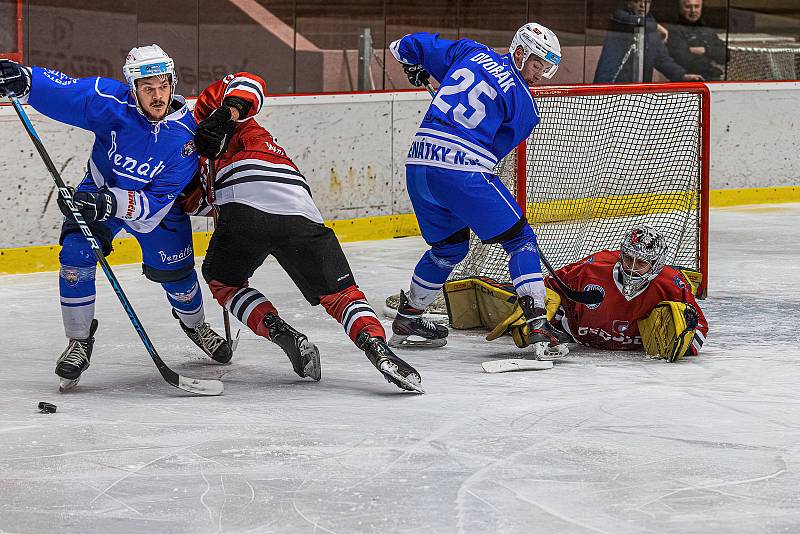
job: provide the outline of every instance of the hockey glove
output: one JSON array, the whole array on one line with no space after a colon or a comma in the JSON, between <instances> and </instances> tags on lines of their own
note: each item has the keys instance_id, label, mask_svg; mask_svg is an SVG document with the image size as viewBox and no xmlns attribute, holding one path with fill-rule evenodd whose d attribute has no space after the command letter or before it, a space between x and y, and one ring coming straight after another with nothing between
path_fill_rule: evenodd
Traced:
<instances>
[{"instance_id":1,"label":"hockey glove","mask_svg":"<svg viewBox=\"0 0 800 534\"><path fill-rule=\"evenodd\" d=\"M210 159L217 159L224 154L233 135L237 124L232 120L232 112L228 106L223 105L212 113L206 118L200 122L197 128L195 138L195 143L198 153L203 156Z\"/></svg>"},{"instance_id":2,"label":"hockey glove","mask_svg":"<svg viewBox=\"0 0 800 534\"><path fill-rule=\"evenodd\" d=\"M18 97L24 97L29 93L31 85L31 77L29 69L13 61L5 59L0 59L0 96L4 97L8 96L9 92L13 92Z\"/></svg>"},{"instance_id":3,"label":"hockey glove","mask_svg":"<svg viewBox=\"0 0 800 534\"><path fill-rule=\"evenodd\" d=\"M76 191L72 188L69 188L72 194L73 202L75 207L81 214L86 222L103 222L115 216L117 203L115 197L105 186L95 192L83 191ZM72 213L61 196L60 194L57 203L62 213L68 218L73 219Z\"/></svg>"},{"instance_id":4,"label":"hockey glove","mask_svg":"<svg viewBox=\"0 0 800 534\"><path fill-rule=\"evenodd\" d=\"M428 85L429 83L430 74L419 64L413 65L403 64L403 68L411 84L416 87L420 87Z\"/></svg>"}]
</instances>

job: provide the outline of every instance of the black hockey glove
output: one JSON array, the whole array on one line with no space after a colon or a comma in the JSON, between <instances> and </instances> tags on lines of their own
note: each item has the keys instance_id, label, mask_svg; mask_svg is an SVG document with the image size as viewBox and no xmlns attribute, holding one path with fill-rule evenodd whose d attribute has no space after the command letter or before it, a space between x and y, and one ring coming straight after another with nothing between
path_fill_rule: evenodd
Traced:
<instances>
[{"instance_id":1,"label":"black hockey glove","mask_svg":"<svg viewBox=\"0 0 800 534\"><path fill-rule=\"evenodd\" d=\"M29 69L13 61L5 59L0 59L0 96L4 97L8 96L9 92L13 92L18 97L24 97L29 93L31 85L31 77Z\"/></svg>"},{"instance_id":2,"label":"black hockey glove","mask_svg":"<svg viewBox=\"0 0 800 534\"><path fill-rule=\"evenodd\" d=\"M427 85L429 82L430 75L420 64L413 65L403 64L403 68L411 84L416 87L421 87Z\"/></svg>"},{"instance_id":3,"label":"black hockey glove","mask_svg":"<svg viewBox=\"0 0 800 534\"><path fill-rule=\"evenodd\" d=\"M238 119L243 120L249 112L252 106L250 102L241 98L233 96L229 96L223 100L222 105L228 107L232 107L238 111Z\"/></svg>"},{"instance_id":4,"label":"black hockey glove","mask_svg":"<svg viewBox=\"0 0 800 534\"><path fill-rule=\"evenodd\" d=\"M232 112L228 106L223 105L212 113L206 118L200 122L197 128L195 138L195 145L199 154L210 159L217 159L224 154L233 135L237 124L232 119Z\"/></svg>"},{"instance_id":5,"label":"black hockey glove","mask_svg":"<svg viewBox=\"0 0 800 534\"><path fill-rule=\"evenodd\" d=\"M97 192L81 191L75 191L70 187L70 189L75 207L81 214L87 222L101 222L115 216L117 202L113 194L105 187L100 188ZM59 194L57 202L61 211L67 218L72 219L73 214Z\"/></svg>"}]
</instances>

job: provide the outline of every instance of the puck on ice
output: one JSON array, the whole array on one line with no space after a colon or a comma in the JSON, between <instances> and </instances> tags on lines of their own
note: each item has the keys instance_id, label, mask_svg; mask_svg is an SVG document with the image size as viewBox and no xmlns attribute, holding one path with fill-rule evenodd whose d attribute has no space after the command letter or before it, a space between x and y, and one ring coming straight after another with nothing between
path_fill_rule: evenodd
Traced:
<instances>
[{"instance_id":1,"label":"puck on ice","mask_svg":"<svg viewBox=\"0 0 800 534\"><path fill-rule=\"evenodd\" d=\"M56 405L46 402L43 401L38 403L38 408L41 413L55 413L57 409Z\"/></svg>"}]
</instances>

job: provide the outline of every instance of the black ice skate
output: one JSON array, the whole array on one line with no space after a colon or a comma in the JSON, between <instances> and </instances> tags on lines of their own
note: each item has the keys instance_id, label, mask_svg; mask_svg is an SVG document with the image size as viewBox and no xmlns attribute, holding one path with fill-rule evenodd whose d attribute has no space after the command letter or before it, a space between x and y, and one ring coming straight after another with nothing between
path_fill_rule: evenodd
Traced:
<instances>
[{"instance_id":1,"label":"black ice skate","mask_svg":"<svg viewBox=\"0 0 800 534\"><path fill-rule=\"evenodd\" d=\"M540 344L538 348L543 349L545 344L551 347L572 341L567 334L559 331L547 320L546 311L544 308L536 306L533 297L525 295L518 298L518 303L524 312L529 328L529 334L528 338L529 344L534 345ZM538 354L541 351L534 351Z\"/></svg>"},{"instance_id":2,"label":"black ice skate","mask_svg":"<svg viewBox=\"0 0 800 534\"><path fill-rule=\"evenodd\" d=\"M423 317L424 310L420 310L410 306L406 294L401 290L396 316L392 324L393 335L389 341L390 346L398 348L408 348L425 347L436 348L444 346L447 342L448 330L445 326L439 325Z\"/></svg>"},{"instance_id":3,"label":"black ice skate","mask_svg":"<svg viewBox=\"0 0 800 534\"><path fill-rule=\"evenodd\" d=\"M297 375L301 377L309 377L316 381L321 380L321 366L318 348L308 340L306 336L293 328L281 318L273 314L267 314L264 318L263 323L269 330L269 339L281 347L288 357Z\"/></svg>"},{"instance_id":4,"label":"black ice skate","mask_svg":"<svg viewBox=\"0 0 800 534\"><path fill-rule=\"evenodd\" d=\"M394 354L389 347L384 339L377 337L371 337L368 332L363 332L357 337L356 345L363 350L370 361L384 376L388 382L392 383L405 390L420 393L425 393L420 385L421 378L418 372L409 364Z\"/></svg>"},{"instance_id":5,"label":"black ice skate","mask_svg":"<svg viewBox=\"0 0 800 534\"><path fill-rule=\"evenodd\" d=\"M214 360L220 363L228 363L231 359L233 354L233 350L226 340L215 332L205 321L194 327L189 327L183 324L175 310L173 308L172 313L175 318L179 320L179 324L188 337L205 353Z\"/></svg>"},{"instance_id":6,"label":"black ice skate","mask_svg":"<svg viewBox=\"0 0 800 534\"><path fill-rule=\"evenodd\" d=\"M78 384L81 375L90 365L90 359L95 339L94 335L98 327L98 321L93 318L90 328L89 336L84 339L70 339L67 347L57 360L55 374L60 377L60 391L66 391L72 389Z\"/></svg>"}]
</instances>

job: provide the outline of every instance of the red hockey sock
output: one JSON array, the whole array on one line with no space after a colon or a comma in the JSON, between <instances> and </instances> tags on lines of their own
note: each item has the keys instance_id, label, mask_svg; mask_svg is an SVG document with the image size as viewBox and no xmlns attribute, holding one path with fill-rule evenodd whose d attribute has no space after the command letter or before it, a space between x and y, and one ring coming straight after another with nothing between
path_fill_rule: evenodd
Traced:
<instances>
[{"instance_id":1,"label":"red hockey sock","mask_svg":"<svg viewBox=\"0 0 800 534\"><path fill-rule=\"evenodd\" d=\"M372 308L367 301L365 295L355 284L335 294L321 296L320 301L328 313L342 325L346 333L354 343L359 335L363 332L368 332L370 336L386 339L385 331Z\"/></svg>"}]
</instances>

